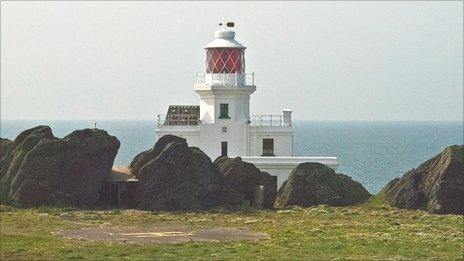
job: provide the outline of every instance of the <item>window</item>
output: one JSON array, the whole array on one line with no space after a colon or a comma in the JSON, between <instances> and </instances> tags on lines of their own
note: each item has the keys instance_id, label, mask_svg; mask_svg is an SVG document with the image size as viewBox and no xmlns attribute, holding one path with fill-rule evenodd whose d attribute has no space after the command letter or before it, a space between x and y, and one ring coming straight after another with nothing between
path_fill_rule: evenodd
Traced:
<instances>
[{"instance_id":1,"label":"window","mask_svg":"<svg viewBox=\"0 0 464 261\"><path fill-rule=\"evenodd\" d=\"M221 141L221 156L227 156L227 142L223 141L222 143Z\"/></svg>"},{"instance_id":2,"label":"window","mask_svg":"<svg viewBox=\"0 0 464 261\"><path fill-rule=\"evenodd\" d=\"M229 119L228 108L228 104L220 104L220 114L219 118L222 119Z\"/></svg>"},{"instance_id":3,"label":"window","mask_svg":"<svg viewBox=\"0 0 464 261\"><path fill-rule=\"evenodd\" d=\"M206 54L206 63L207 65L206 72L215 74L220 73L238 73L240 74L244 72L245 64L244 50L239 48L208 48Z\"/></svg>"},{"instance_id":4,"label":"window","mask_svg":"<svg viewBox=\"0 0 464 261\"><path fill-rule=\"evenodd\" d=\"M274 139L263 139L263 156L275 156L274 153Z\"/></svg>"},{"instance_id":5,"label":"window","mask_svg":"<svg viewBox=\"0 0 464 261\"><path fill-rule=\"evenodd\" d=\"M227 127L222 127L221 129L222 133L227 133L228 130Z\"/></svg>"}]
</instances>

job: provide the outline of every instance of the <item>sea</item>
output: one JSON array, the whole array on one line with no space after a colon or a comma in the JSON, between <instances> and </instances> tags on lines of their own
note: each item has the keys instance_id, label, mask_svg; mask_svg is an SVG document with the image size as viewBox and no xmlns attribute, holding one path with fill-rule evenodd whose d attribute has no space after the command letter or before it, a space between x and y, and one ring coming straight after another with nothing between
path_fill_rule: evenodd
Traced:
<instances>
[{"instance_id":1,"label":"sea","mask_svg":"<svg viewBox=\"0 0 464 261\"><path fill-rule=\"evenodd\" d=\"M294 121L294 156L337 156L340 162L337 172L342 173L361 183L371 193L378 193L384 185L393 179L401 176L407 171L416 167L423 162L437 154L449 145L463 144L464 135L463 122L457 121L452 122L444 121L429 122L405 121L397 122L379 121L365 122L349 121L326 122L320 121ZM97 120L97 127L106 130L122 142L115 161L115 165L128 165L139 152L151 148L156 141L154 120ZM50 125L55 136L63 137L76 129L93 128L95 120L1 120L0 136L4 138L13 139L22 131L38 125Z\"/></svg>"}]
</instances>

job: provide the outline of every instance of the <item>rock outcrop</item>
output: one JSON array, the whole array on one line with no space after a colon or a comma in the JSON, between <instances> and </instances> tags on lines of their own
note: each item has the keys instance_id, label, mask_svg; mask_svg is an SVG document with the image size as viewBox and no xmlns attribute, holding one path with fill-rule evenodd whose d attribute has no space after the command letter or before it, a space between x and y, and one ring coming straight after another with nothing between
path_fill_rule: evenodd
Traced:
<instances>
[{"instance_id":1,"label":"rock outcrop","mask_svg":"<svg viewBox=\"0 0 464 261\"><path fill-rule=\"evenodd\" d=\"M10 140L2 138L0 138L0 159L4 156L11 146L13 142Z\"/></svg>"},{"instance_id":2,"label":"rock outcrop","mask_svg":"<svg viewBox=\"0 0 464 261\"><path fill-rule=\"evenodd\" d=\"M153 210L195 210L208 209L217 205L218 201L218 196L220 192L222 179L220 172L213 164L208 156L199 149L195 147L188 147L185 139L171 135L165 135L158 140L153 148L143 152L136 156L130 165L132 172L139 180L138 190L141 206L143 208Z\"/></svg>"},{"instance_id":3,"label":"rock outcrop","mask_svg":"<svg viewBox=\"0 0 464 261\"><path fill-rule=\"evenodd\" d=\"M392 206L400 208L425 210L434 213L446 214L449 213L464 214L464 145L456 146L458 145L447 148L439 154L423 163L416 169L409 171L399 178L393 180L383 188L381 192Z\"/></svg>"},{"instance_id":4,"label":"rock outcrop","mask_svg":"<svg viewBox=\"0 0 464 261\"><path fill-rule=\"evenodd\" d=\"M364 202L371 196L363 186L346 175L336 174L334 170L320 163L301 163L292 172L288 179L284 182L278 192L274 207L279 208L284 208L293 205L304 207L321 204L336 206L352 205Z\"/></svg>"},{"instance_id":5,"label":"rock outcrop","mask_svg":"<svg viewBox=\"0 0 464 261\"><path fill-rule=\"evenodd\" d=\"M3 197L10 197L18 206L29 207L43 205L68 205L80 207L86 207L95 206L98 202L100 188L104 177L110 173L114 160L120 145L119 141L115 137L108 135L107 131L96 129L87 129L74 131L62 139L54 137L49 126L38 126L20 133L2 156L0 174L0 192Z\"/></svg>"},{"instance_id":6,"label":"rock outcrop","mask_svg":"<svg viewBox=\"0 0 464 261\"><path fill-rule=\"evenodd\" d=\"M234 158L224 157L220 157L215 160L214 164L219 168L223 176L223 187L221 199L221 204L228 206L234 206L247 205L259 208L273 208L274 201L276 196L277 188L277 176L272 176L266 172L262 172L251 163L245 162L239 157Z\"/></svg>"}]
</instances>

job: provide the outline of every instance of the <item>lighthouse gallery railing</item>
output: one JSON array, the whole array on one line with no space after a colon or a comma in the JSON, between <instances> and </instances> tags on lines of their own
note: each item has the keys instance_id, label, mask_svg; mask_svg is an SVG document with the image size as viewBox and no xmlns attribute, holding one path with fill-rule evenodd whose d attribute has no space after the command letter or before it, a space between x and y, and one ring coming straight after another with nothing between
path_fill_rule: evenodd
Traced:
<instances>
[{"instance_id":1,"label":"lighthouse gallery railing","mask_svg":"<svg viewBox=\"0 0 464 261\"><path fill-rule=\"evenodd\" d=\"M283 119L282 115L251 115L250 117L251 125L254 126L283 126Z\"/></svg>"},{"instance_id":2,"label":"lighthouse gallery railing","mask_svg":"<svg viewBox=\"0 0 464 261\"><path fill-rule=\"evenodd\" d=\"M181 125L194 126L198 125L201 123L198 119L198 115L175 115L157 114L157 126L166 125L172 125L183 126ZM282 115L250 115L250 125L255 126L283 126L283 119Z\"/></svg>"}]
</instances>

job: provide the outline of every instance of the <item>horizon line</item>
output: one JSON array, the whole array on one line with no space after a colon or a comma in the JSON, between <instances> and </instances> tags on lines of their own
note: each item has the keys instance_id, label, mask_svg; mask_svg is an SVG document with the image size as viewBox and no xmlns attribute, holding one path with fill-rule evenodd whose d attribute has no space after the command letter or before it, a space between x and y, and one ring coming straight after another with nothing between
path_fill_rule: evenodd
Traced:
<instances>
[{"instance_id":1,"label":"horizon line","mask_svg":"<svg viewBox=\"0 0 464 261\"><path fill-rule=\"evenodd\" d=\"M156 122L156 118L93 118L95 119L89 118L49 118L45 119L35 118L0 118L0 121L10 121L14 120L19 121L152 121ZM329 119L325 120L313 119L291 119L295 122L301 121L312 122L463 122L464 124L464 119L452 119L438 120L428 119L424 120L408 119L390 120L378 119L363 119L343 120L339 120Z\"/></svg>"}]
</instances>

